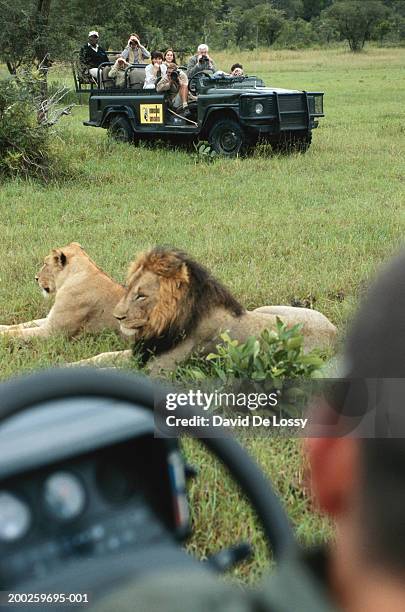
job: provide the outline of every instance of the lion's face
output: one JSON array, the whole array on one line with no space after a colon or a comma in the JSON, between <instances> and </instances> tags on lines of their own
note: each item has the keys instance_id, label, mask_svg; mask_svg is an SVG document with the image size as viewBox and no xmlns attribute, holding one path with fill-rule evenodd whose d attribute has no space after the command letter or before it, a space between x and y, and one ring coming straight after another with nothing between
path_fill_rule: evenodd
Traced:
<instances>
[{"instance_id":1,"label":"lion's face","mask_svg":"<svg viewBox=\"0 0 405 612\"><path fill-rule=\"evenodd\" d=\"M44 260L44 264L38 273L35 278L39 285L45 298L47 298L56 292L56 280L58 275L63 269L66 263L66 257L61 249L53 249L49 255Z\"/></svg>"},{"instance_id":2,"label":"lion's face","mask_svg":"<svg viewBox=\"0 0 405 612\"><path fill-rule=\"evenodd\" d=\"M148 253L141 253L129 269L126 293L114 310L113 315L119 320L122 333L127 336L131 336L137 339L149 339L161 336L178 321L184 309L184 304L189 286L189 277L187 266L179 259L175 253L167 252L152 251Z\"/></svg>"},{"instance_id":3,"label":"lion's face","mask_svg":"<svg viewBox=\"0 0 405 612\"><path fill-rule=\"evenodd\" d=\"M38 273L35 278L39 285L45 298L47 298L56 292L55 275L55 271L54 267L50 261L49 262L49 256L44 260L44 264Z\"/></svg>"},{"instance_id":4,"label":"lion's face","mask_svg":"<svg viewBox=\"0 0 405 612\"><path fill-rule=\"evenodd\" d=\"M134 336L138 335L144 337L152 314L159 301L160 289L160 284L159 277L154 273L150 271L145 271L134 275L129 283L126 294L117 305L113 313L115 317L119 320L121 332L127 336Z\"/></svg>"}]
</instances>

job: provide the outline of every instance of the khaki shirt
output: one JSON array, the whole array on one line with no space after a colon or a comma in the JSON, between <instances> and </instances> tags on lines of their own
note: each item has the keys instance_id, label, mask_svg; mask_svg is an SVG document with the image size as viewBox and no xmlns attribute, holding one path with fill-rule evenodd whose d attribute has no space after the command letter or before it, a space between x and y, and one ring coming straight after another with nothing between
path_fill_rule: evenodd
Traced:
<instances>
[{"instance_id":1,"label":"khaki shirt","mask_svg":"<svg viewBox=\"0 0 405 612\"><path fill-rule=\"evenodd\" d=\"M176 83L166 75L162 77L160 81L157 83L156 88L157 92L163 92L167 91L171 94L177 94L179 90L179 85ZM179 76L179 84L184 85L188 85L188 78L185 72L181 70L178 70Z\"/></svg>"}]
</instances>

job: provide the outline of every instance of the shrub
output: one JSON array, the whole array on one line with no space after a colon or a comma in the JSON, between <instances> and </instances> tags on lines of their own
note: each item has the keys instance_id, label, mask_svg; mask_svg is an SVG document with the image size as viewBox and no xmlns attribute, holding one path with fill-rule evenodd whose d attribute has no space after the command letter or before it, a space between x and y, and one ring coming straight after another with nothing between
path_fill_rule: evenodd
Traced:
<instances>
[{"instance_id":1,"label":"shrub","mask_svg":"<svg viewBox=\"0 0 405 612\"><path fill-rule=\"evenodd\" d=\"M215 150L211 149L210 145L208 143L199 141L198 143L194 143L194 151L195 149L194 159L196 164L200 163L204 163L208 164L218 159L218 156Z\"/></svg>"},{"instance_id":2,"label":"shrub","mask_svg":"<svg viewBox=\"0 0 405 612\"><path fill-rule=\"evenodd\" d=\"M259 338L251 337L244 343L231 339L227 333L222 334L221 338L223 342L216 347L216 352L210 354L204 358L194 358L176 370L175 377L182 382L199 381L212 378L219 379L225 384L231 384L237 380L248 380L256 382L288 380L298 378L306 379L317 375L324 363L319 353L315 350L305 355L303 349L303 337L301 333L302 325L296 325L289 328L278 318L275 330L264 330Z\"/></svg>"},{"instance_id":3,"label":"shrub","mask_svg":"<svg viewBox=\"0 0 405 612\"><path fill-rule=\"evenodd\" d=\"M59 109L58 105L64 95L64 90L59 90L46 99L41 95L44 82L37 71L31 72L23 70L14 76L0 80L0 177L30 177L48 180L52 175L56 168L53 158L51 142L54 131L53 127L62 114L67 114L71 107Z\"/></svg>"}]
</instances>

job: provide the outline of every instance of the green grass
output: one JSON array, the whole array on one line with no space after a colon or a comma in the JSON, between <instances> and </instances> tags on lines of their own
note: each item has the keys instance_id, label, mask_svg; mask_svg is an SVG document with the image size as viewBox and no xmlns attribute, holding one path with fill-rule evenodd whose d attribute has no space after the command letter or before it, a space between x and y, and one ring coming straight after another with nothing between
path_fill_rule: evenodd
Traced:
<instances>
[{"instance_id":1,"label":"green grass","mask_svg":"<svg viewBox=\"0 0 405 612\"><path fill-rule=\"evenodd\" d=\"M86 106L76 106L71 117L63 121L53 146L75 169L76 179L47 185L11 181L1 185L0 298L0 323L13 323L44 315L47 311L33 278L46 252L76 239L107 272L124 282L127 265L138 250L157 244L169 244L189 251L224 281L247 307L285 303L311 295L317 307L338 326L342 336L365 285L381 263L397 250L404 234L405 83L403 77L405 49L370 49L365 53L353 55L340 49L308 51L267 51L234 55L217 54L218 65L227 69L233 61L242 61L247 72L263 77L269 85L325 91L325 118L314 133L312 146L307 154L288 157L256 155L248 159L220 160L211 165L198 163L189 152L168 147L136 148L108 142L105 131L83 127L87 114ZM192 487L197 532L189 546L203 553L252 534L259 547L256 562L237 571L243 580L255 578L265 565L265 550L251 517L239 496L206 455L189 443L186 447L192 461L201 466L201 476ZM271 444L249 440L249 447L267 473L273 476L303 543L326 538L328 526L312 512L301 485L302 459L297 441L275 441ZM33 369L84 357L125 345L110 333L97 338L83 336L69 343L63 338L26 344L18 340L0 340L0 369L2 378ZM69 72L58 70L53 78L69 80Z\"/></svg>"}]
</instances>

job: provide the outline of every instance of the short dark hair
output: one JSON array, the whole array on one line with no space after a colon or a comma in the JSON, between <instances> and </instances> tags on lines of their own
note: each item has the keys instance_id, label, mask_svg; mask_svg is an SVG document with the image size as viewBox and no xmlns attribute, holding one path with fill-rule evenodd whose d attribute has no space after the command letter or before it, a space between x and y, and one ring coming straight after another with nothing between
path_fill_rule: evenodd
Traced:
<instances>
[{"instance_id":1,"label":"short dark hair","mask_svg":"<svg viewBox=\"0 0 405 612\"><path fill-rule=\"evenodd\" d=\"M243 70L243 65L240 64L240 63L236 63L231 66L231 72L235 71L234 70L234 69L239 68Z\"/></svg>"},{"instance_id":2,"label":"short dark hair","mask_svg":"<svg viewBox=\"0 0 405 612\"><path fill-rule=\"evenodd\" d=\"M151 54L151 60L156 59L157 59L161 58L163 61L163 53L159 51L152 51Z\"/></svg>"},{"instance_id":3,"label":"short dark hair","mask_svg":"<svg viewBox=\"0 0 405 612\"><path fill-rule=\"evenodd\" d=\"M369 290L356 316L346 343L346 361L349 379L379 379L398 378L405 379L405 251L386 267ZM364 529L364 552L379 563L383 563L395 571L403 571L405 567L405 438L390 438L386 436L373 439L364 439L360 440L363 479L362 506ZM398 406L399 414L405 413L405 398L400 397ZM380 410L389 405L382 392L379 402ZM353 412L361 410L362 406L353 406Z\"/></svg>"}]
</instances>

